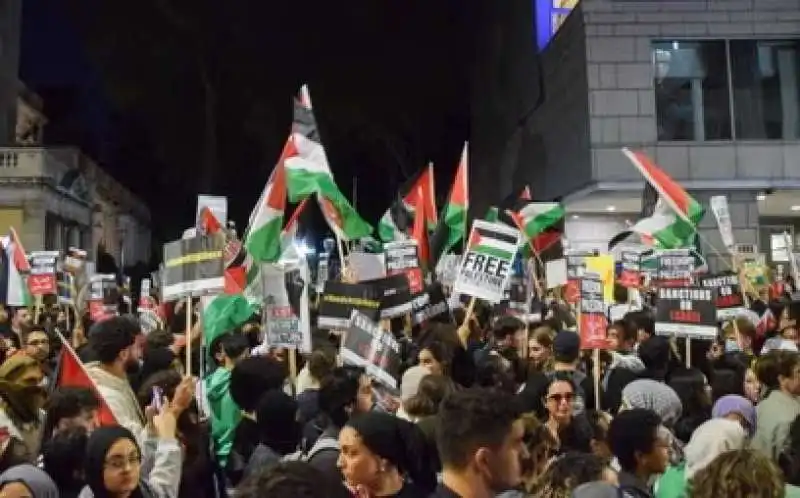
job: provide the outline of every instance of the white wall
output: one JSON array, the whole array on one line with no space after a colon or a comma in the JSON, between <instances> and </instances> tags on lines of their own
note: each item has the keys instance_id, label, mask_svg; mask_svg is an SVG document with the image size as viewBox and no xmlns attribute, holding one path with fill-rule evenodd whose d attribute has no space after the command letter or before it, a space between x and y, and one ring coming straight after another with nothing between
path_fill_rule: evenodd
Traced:
<instances>
[{"instance_id":1,"label":"white wall","mask_svg":"<svg viewBox=\"0 0 800 498\"><path fill-rule=\"evenodd\" d=\"M630 219L630 214L627 218L625 215L616 216L604 215L582 215L577 219L573 219L569 214L565 222L565 230L570 250L591 250L598 249L601 253L607 252L609 240L616 235L627 228L626 219Z\"/></svg>"}]
</instances>

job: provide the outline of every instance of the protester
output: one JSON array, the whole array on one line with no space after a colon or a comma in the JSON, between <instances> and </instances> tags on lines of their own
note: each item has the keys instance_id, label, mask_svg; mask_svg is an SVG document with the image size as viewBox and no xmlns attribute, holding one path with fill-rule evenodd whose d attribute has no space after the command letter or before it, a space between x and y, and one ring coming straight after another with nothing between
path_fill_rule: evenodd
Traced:
<instances>
[{"instance_id":1,"label":"protester","mask_svg":"<svg viewBox=\"0 0 800 498\"><path fill-rule=\"evenodd\" d=\"M462 497L479 498L489 498L498 493L521 486L522 480L521 461L528 457L524 439L524 423L511 395L491 390L474 388L456 392L447 397L440 406L438 423L436 429L437 445L442 466L442 477L440 485L432 496L438 498Z\"/></svg>"},{"instance_id":2,"label":"protester","mask_svg":"<svg viewBox=\"0 0 800 498\"><path fill-rule=\"evenodd\" d=\"M707 466L696 474L691 482L689 495L693 498L714 498L723 496L727 498L783 498L785 494L784 482L779 469L767 456L756 450L739 449L721 454Z\"/></svg>"},{"instance_id":3,"label":"protester","mask_svg":"<svg viewBox=\"0 0 800 498\"><path fill-rule=\"evenodd\" d=\"M620 486L627 498L652 498L654 495L649 484L651 478L665 472L669 461L669 454L670 444L662 429L661 420L658 415L648 409L635 408L621 412L612 422L609 431L609 439L611 448L620 465L620 470L618 478Z\"/></svg>"},{"instance_id":4,"label":"protester","mask_svg":"<svg viewBox=\"0 0 800 498\"><path fill-rule=\"evenodd\" d=\"M13 467L0 474L0 496L12 498L17 497L48 498L59 498L59 489L47 473L32 465L26 464Z\"/></svg>"}]
</instances>

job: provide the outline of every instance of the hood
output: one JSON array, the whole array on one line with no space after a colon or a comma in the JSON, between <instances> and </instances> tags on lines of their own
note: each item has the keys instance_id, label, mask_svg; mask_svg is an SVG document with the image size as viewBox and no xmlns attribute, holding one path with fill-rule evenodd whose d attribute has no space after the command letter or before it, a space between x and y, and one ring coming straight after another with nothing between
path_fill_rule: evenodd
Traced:
<instances>
[{"instance_id":1,"label":"hood","mask_svg":"<svg viewBox=\"0 0 800 498\"><path fill-rule=\"evenodd\" d=\"M229 391L231 371L223 368L219 368L206 378L207 396L210 402L220 401Z\"/></svg>"}]
</instances>

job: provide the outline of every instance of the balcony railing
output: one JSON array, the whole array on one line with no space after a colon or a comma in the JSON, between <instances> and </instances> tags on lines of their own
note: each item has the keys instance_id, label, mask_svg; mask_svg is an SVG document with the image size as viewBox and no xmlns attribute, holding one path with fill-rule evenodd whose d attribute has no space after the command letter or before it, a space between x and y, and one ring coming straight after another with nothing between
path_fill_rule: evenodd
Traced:
<instances>
[{"instance_id":1,"label":"balcony railing","mask_svg":"<svg viewBox=\"0 0 800 498\"><path fill-rule=\"evenodd\" d=\"M78 159L76 150L64 149L48 149L37 147L11 147L7 148L0 148L0 178L47 178L58 184L61 179L76 163Z\"/></svg>"}]
</instances>

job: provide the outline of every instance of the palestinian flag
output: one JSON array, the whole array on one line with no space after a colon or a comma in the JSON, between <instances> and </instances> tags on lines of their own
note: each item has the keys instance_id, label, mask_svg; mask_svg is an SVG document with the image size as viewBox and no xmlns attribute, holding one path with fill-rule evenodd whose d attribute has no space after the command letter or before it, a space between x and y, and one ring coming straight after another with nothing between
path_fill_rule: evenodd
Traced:
<instances>
[{"instance_id":1,"label":"palestinian flag","mask_svg":"<svg viewBox=\"0 0 800 498\"><path fill-rule=\"evenodd\" d=\"M223 228L221 223L216 217L208 206L203 206L199 214L199 220L198 227L203 234L212 235L221 232Z\"/></svg>"},{"instance_id":2,"label":"palestinian flag","mask_svg":"<svg viewBox=\"0 0 800 498\"><path fill-rule=\"evenodd\" d=\"M288 197L291 202L298 202L312 195L316 194L332 230L344 240L353 240L372 234L372 227L361 218L335 183L322 146L306 138L300 134L294 133L292 138L298 153L288 156L285 162L286 172L286 181Z\"/></svg>"},{"instance_id":3,"label":"palestinian flag","mask_svg":"<svg viewBox=\"0 0 800 498\"><path fill-rule=\"evenodd\" d=\"M531 201L533 200L531 191L529 186L525 186L520 195L519 199L525 201Z\"/></svg>"},{"instance_id":4,"label":"palestinian flag","mask_svg":"<svg viewBox=\"0 0 800 498\"><path fill-rule=\"evenodd\" d=\"M264 189L258 204L254 208L250 218L250 225L246 234L244 245L248 253L254 261L263 262L275 262L281 255L280 235L283 225L283 218L286 205L286 175L284 162L288 156L297 153L291 138L287 142L283 152Z\"/></svg>"},{"instance_id":5,"label":"palestinian flag","mask_svg":"<svg viewBox=\"0 0 800 498\"><path fill-rule=\"evenodd\" d=\"M118 420L95 383L89 375L80 359L67 341L60 332L56 331L62 344L61 353L56 366L54 388L61 387L77 387L91 389L99 404L98 415L100 426L118 425Z\"/></svg>"},{"instance_id":6,"label":"palestinian flag","mask_svg":"<svg viewBox=\"0 0 800 498\"><path fill-rule=\"evenodd\" d=\"M634 234L639 236L643 243L648 243L664 249L687 247L694 244L697 226L704 214L704 208L696 201L676 182L664 172L643 153L623 149L623 153L628 157L650 186L654 189L658 196L652 215L641 219L628 230L614 237L609 243L609 249L629 236Z\"/></svg>"},{"instance_id":7,"label":"palestinian flag","mask_svg":"<svg viewBox=\"0 0 800 498\"><path fill-rule=\"evenodd\" d=\"M27 283L27 276L30 271L30 265L27 256L15 229L11 226L9 235L2 240L3 249L0 253L2 268L0 268L0 301L8 306L28 307L33 305L34 301L29 291Z\"/></svg>"},{"instance_id":8,"label":"palestinian flag","mask_svg":"<svg viewBox=\"0 0 800 498\"><path fill-rule=\"evenodd\" d=\"M434 229L437 223L433 169L431 164L414 179L410 185L404 185L400 190L401 197L390 206L381 218L378 227L378 234L382 241L387 242L408 239L406 232L411 225L420 206L424 205L425 209L424 219L428 229Z\"/></svg>"},{"instance_id":9,"label":"palestinian flag","mask_svg":"<svg viewBox=\"0 0 800 498\"><path fill-rule=\"evenodd\" d=\"M441 256L448 253L459 241L466 237L467 227L469 195L468 184L468 144L465 143L460 164L457 171L447 202L431 241L431 266L435 266Z\"/></svg>"},{"instance_id":10,"label":"palestinian flag","mask_svg":"<svg viewBox=\"0 0 800 498\"><path fill-rule=\"evenodd\" d=\"M526 204L518 211L508 213L512 218L527 240L533 239L546 230L559 222L564 217L565 211L559 203L531 202Z\"/></svg>"},{"instance_id":11,"label":"palestinian flag","mask_svg":"<svg viewBox=\"0 0 800 498\"><path fill-rule=\"evenodd\" d=\"M468 245L468 251L483 255L509 260L513 260L517 251L518 237L507 233L506 231L492 230L490 224L477 222L473 226Z\"/></svg>"}]
</instances>

